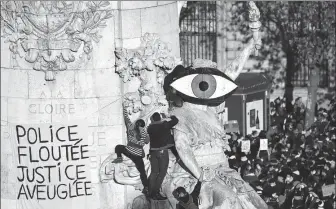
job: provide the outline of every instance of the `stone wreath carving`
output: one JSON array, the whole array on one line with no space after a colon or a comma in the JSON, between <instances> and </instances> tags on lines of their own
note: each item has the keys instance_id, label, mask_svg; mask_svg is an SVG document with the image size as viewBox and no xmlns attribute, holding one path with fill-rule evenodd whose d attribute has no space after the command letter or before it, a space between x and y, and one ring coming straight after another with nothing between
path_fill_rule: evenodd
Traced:
<instances>
[{"instance_id":1,"label":"stone wreath carving","mask_svg":"<svg viewBox=\"0 0 336 209\"><path fill-rule=\"evenodd\" d=\"M45 80L50 81L55 80L55 71L62 71L67 69L67 64L75 61L77 53L82 50L84 52L78 57L90 59L93 47L93 42L98 43L100 39L99 30L106 27L106 20L113 16L113 12L107 9L110 3L103 1L98 2L90 1L86 2L74 1L6 1L1 3L1 36L5 38L5 42L10 42L9 47L13 63L13 67L18 67L17 57L24 57L26 61L33 64L33 69L39 71L45 72Z\"/></svg>"},{"instance_id":2,"label":"stone wreath carving","mask_svg":"<svg viewBox=\"0 0 336 209\"><path fill-rule=\"evenodd\" d=\"M171 56L171 50L168 44L160 40L157 34L152 34L146 33L142 38L142 42L141 46L137 49L132 50L123 48L117 48L115 52L116 58L116 73L118 73L124 82L130 81L133 77L138 77L141 75L141 71L154 71L158 68L168 73L177 65L183 62L178 58ZM164 76L163 74L162 76L161 83Z\"/></svg>"}]
</instances>

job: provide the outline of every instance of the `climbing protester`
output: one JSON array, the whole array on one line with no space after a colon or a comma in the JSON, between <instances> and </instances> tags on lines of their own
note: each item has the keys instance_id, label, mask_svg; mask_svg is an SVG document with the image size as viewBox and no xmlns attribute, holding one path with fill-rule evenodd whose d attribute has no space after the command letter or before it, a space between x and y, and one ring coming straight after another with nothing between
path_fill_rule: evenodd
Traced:
<instances>
[{"instance_id":1,"label":"climbing protester","mask_svg":"<svg viewBox=\"0 0 336 209\"><path fill-rule=\"evenodd\" d=\"M167 172L169 161L168 149L170 149L175 146L174 143L174 139L171 130L178 122L178 119L174 116L170 116L171 121L162 120L160 114L156 112L152 116L152 123L148 126L147 131L149 136L150 142L150 153L151 173L149 179L149 194L152 199L159 200L167 199L161 195L159 191L160 191L161 185Z\"/></svg>"},{"instance_id":2,"label":"climbing protester","mask_svg":"<svg viewBox=\"0 0 336 209\"><path fill-rule=\"evenodd\" d=\"M144 120L140 119L133 123L131 121L128 115L127 109L124 106L123 113L125 122L127 130L127 139L128 141L127 146L121 145L117 145L115 148L115 153L117 154L117 158L111 163L120 163L123 161L122 154L123 154L131 160L133 161L140 174L140 178L144 187L143 193L148 196L148 180L143 159L145 157L145 153L143 147L144 145L149 143L149 138L147 132L145 128L145 124Z\"/></svg>"}]
</instances>

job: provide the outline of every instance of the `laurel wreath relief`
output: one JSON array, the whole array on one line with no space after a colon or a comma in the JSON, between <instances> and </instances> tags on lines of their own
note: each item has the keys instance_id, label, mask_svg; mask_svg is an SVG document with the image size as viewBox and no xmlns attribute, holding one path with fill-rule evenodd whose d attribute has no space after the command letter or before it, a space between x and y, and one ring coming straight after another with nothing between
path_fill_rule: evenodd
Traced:
<instances>
[{"instance_id":1,"label":"laurel wreath relief","mask_svg":"<svg viewBox=\"0 0 336 209\"><path fill-rule=\"evenodd\" d=\"M12 63L13 67L18 67L17 57L24 58L27 62L32 63L34 70L45 72L45 80L50 81L55 80L55 71L62 71L67 69L67 64L75 61L78 53L81 49L82 53L77 57L81 58L85 57L90 61L93 48L93 42L98 43L102 37L99 33L101 29L105 28L107 25L106 21L113 16L113 11L108 9L110 3L105 1L76 2L64 1L38 1L34 2L22 1L6 1L1 3L1 37L5 38L5 42L9 43L9 49L11 53Z\"/></svg>"}]
</instances>

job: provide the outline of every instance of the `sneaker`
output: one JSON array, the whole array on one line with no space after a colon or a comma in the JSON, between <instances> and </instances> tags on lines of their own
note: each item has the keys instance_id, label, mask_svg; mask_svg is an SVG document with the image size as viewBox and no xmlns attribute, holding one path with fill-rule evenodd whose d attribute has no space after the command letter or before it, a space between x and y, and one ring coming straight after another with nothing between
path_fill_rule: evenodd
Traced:
<instances>
[{"instance_id":1,"label":"sneaker","mask_svg":"<svg viewBox=\"0 0 336 209\"><path fill-rule=\"evenodd\" d=\"M123 161L122 157L117 157L116 159L111 162L113 163L117 163L115 164L119 163L123 162Z\"/></svg>"}]
</instances>

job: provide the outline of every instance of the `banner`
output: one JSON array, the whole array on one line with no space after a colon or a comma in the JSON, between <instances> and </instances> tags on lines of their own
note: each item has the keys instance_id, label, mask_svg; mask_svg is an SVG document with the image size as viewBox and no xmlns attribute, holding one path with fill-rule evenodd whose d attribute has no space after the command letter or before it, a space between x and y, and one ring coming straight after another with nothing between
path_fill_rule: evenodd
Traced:
<instances>
[{"instance_id":1,"label":"banner","mask_svg":"<svg viewBox=\"0 0 336 209\"><path fill-rule=\"evenodd\" d=\"M72 208L68 205L76 205L77 209L79 205L84 207L88 200L88 196L92 196L92 186L91 184L89 152L87 136L88 127L86 125L75 123L69 124L30 124L26 125L18 124L12 124L10 128L11 135L11 139L13 143L13 155L14 163L10 172L11 177L15 182L14 193L18 202L27 202L36 206L29 207L46 209L67 208Z\"/></svg>"},{"instance_id":2,"label":"banner","mask_svg":"<svg viewBox=\"0 0 336 209\"><path fill-rule=\"evenodd\" d=\"M241 150L242 152L246 153L250 152L250 141L248 140L244 140L242 141Z\"/></svg>"},{"instance_id":3,"label":"banner","mask_svg":"<svg viewBox=\"0 0 336 209\"><path fill-rule=\"evenodd\" d=\"M232 121L228 121L224 124L224 128L227 133L237 133L241 132L239 130L239 125L237 120L230 120Z\"/></svg>"},{"instance_id":4,"label":"banner","mask_svg":"<svg viewBox=\"0 0 336 209\"><path fill-rule=\"evenodd\" d=\"M261 132L259 131L264 130L264 105L264 100L262 99L258 99L260 100L255 100L250 102L246 102L246 109L244 114L246 115L246 123L244 120L244 122L246 125L246 135L250 134L254 131Z\"/></svg>"},{"instance_id":5,"label":"banner","mask_svg":"<svg viewBox=\"0 0 336 209\"><path fill-rule=\"evenodd\" d=\"M243 177L243 180L249 183L250 184L256 181L258 181L258 177L256 176L252 173L248 174Z\"/></svg>"},{"instance_id":6,"label":"banner","mask_svg":"<svg viewBox=\"0 0 336 209\"><path fill-rule=\"evenodd\" d=\"M333 194L334 192L335 194L335 184L331 184L331 185L322 186L322 191L323 197L329 196Z\"/></svg>"},{"instance_id":7,"label":"banner","mask_svg":"<svg viewBox=\"0 0 336 209\"><path fill-rule=\"evenodd\" d=\"M260 149L258 150L268 150L268 139L260 139Z\"/></svg>"}]
</instances>

